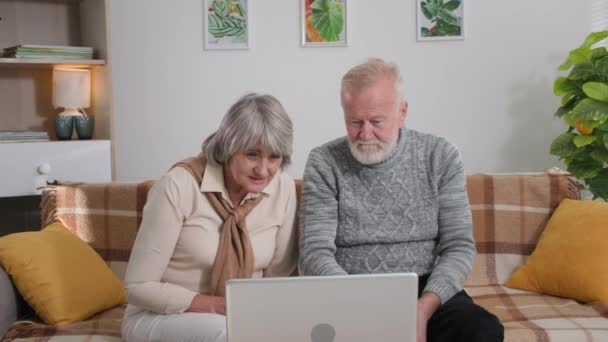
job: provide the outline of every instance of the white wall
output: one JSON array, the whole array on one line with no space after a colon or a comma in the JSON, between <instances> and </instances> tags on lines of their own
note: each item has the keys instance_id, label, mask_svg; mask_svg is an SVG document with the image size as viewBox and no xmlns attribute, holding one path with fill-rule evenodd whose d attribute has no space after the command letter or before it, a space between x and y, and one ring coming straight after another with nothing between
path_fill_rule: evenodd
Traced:
<instances>
[{"instance_id":1,"label":"white wall","mask_svg":"<svg viewBox=\"0 0 608 342\"><path fill-rule=\"evenodd\" d=\"M406 93L410 106L407 122L408 127L444 136L457 145L463 154L467 172L541 171L558 163L548 152L550 141L565 128L553 115L560 101L552 93L552 82L558 74L556 69L571 49L579 45L591 28L591 0L564 1L546 0L466 0L465 15L466 37L464 41L432 42L415 42L415 0L349 0L348 5L349 46L345 48L300 48L300 13L298 0L251 0L253 19L252 29L253 47L247 51L203 51L202 24L202 0L110 0L111 59L114 105L113 125L115 142L117 180L136 180L161 176L176 160L199 152L201 141L215 129L228 106L247 91L268 92L278 97L290 113L295 125L294 162L288 171L294 176L301 177L308 152L314 147L344 134L339 97L339 80L347 69L369 57L376 56L399 63L406 81Z\"/></svg>"}]
</instances>

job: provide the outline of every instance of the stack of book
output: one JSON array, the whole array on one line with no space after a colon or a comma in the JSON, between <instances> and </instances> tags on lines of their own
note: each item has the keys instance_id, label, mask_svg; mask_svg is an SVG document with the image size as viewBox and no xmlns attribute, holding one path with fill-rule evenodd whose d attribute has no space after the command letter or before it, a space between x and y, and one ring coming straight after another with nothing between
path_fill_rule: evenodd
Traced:
<instances>
[{"instance_id":1,"label":"stack of book","mask_svg":"<svg viewBox=\"0 0 608 342\"><path fill-rule=\"evenodd\" d=\"M3 49L3 57L8 58L28 58L51 59L93 59L93 47L87 47L65 46L45 45L18 45Z\"/></svg>"},{"instance_id":2,"label":"stack of book","mask_svg":"<svg viewBox=\"0 0 608 342\"><path fill-rule=\"evenodd\" d=\"M0 143L8 143L31 142L44 142L50 140L47 132L37 131L0 131Z\"/></svg>"}]
</instances>

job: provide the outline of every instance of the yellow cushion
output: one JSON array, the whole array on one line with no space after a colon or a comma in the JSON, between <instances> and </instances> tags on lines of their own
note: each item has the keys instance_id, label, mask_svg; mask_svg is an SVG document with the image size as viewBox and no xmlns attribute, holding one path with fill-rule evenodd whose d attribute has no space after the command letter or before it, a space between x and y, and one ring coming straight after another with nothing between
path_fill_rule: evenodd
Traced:
<instances>
[{"instance_id":1,"label":"yellow cushion","mask_svg":"<svg viewBox=\"0 0 608 342\"><path fill-rule=\"evenodd\" d=\"M90 246L73 234L61 223L55 222L38 232L27 232L12 234L0 238L0 263L12 279L19 292L42 319L48 324L58 325L76 322L87 318L96 313L126 302L122 281L116 277L104 261Z\"/></svg>"},{"instance_id":2,"label":"yellow cushion","mask_svg":"<svg viewBox=\"0 0 608 342\"><path fill-rule=\"evenodd\" d=\"M548 222L533 253L529 257L524 265L515 271L507 282L507 287L574 299L585 303L599 301L608 303L608 203L589 201L582 201L565 199L560 204Z\"/></svg>"}]
</instances>

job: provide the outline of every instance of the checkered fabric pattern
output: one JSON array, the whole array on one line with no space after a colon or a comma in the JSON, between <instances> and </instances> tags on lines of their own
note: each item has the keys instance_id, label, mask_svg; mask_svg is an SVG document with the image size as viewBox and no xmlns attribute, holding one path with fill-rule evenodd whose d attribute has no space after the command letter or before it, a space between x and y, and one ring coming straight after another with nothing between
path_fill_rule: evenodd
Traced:
<instances>
[{"instance_id":1,"label":"checkered fabric pattern","mask_svg":"<svg viewBox=\"0 0 608 342\"><path fill-rule=\"evenodd\" d=\"M520 266L534 249L547 221L563 198L579 199L577 183L567 175L530 174L486 175L481 174L467 176L469 200L473 214L474 235L478 252L473 269L464 287L476 302L499 317L505 326L505 342L532 341L571 342L583 341L600 342L608 341L608 303L595 303L584 305L572 300L506 288L504 284L513 271ZM44 193L42 208L43 225L58 219L63 221L74 233L87 242L106 260L117 275L123 278L126 265L141 219L141 215L152 181L140 183L120 183L97 185L83 184L54 186ZM23 341L47 341L62 340L69 336L75 341L118 341L120 336L120 322L124 305L100 314L87 321L61 327L51 327L32 322L18 322L5 338ZM297 181L299 195L301 182Z\"/></svg>"},{"instance_id":2,"label":"checkered fabric pattern","mask_svg":"<svg viewBox=\"0 0 608 342\"><path fill-rule=\"evenodd\" d=\"M100 313L84 321L61 326L56 326L46 325L38 321L22 321L16 322L1 341L47 342L64 342L68 341L81 342L121 342L121 322L127 305L120 305Z\"/></svg>"},{"instance_id":3,"label":"checkered fabric pattern","mask_svg":"<svg viewBox=\"0 0 608 342\"><path fill-rule=\"evenodd\" d=\"M562 199L579 199L578 187L575 180L565 175L535 174L537 175L468 175L467 182L469 199L473 215L474 233L478 254L475 259L473 269L464 287L477 303L496 315L505 327L505 341L549 341L553 342L608 341L608 303L595 303L584 305L572 300L506 288L504 285L512 273L525 262L526 257L532 253L547 222Z\"/></svg>"},{"instance_id":4,"label":"checkered fabric pattern","mask_svg":"<svg viewBox=\"0 0 608 342\"><path fill-rule=\"evenodd\" d=\"M87 243L108 263L110 267L119 278L123 279L130 253L141 222L143 208L153 181L147 181L138 183L79 184L53 186L44 192L41 207L41 213L42 227L56 220L63 222L71 231Z\"/></svg>"}]
</instances>

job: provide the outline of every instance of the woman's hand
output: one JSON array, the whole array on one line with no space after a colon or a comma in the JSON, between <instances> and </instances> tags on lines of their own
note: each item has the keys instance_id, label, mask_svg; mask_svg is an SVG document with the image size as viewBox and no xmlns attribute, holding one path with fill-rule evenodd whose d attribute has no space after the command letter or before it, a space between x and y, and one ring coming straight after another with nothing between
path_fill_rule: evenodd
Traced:
<instances>
[{"instance_id":1,"label":"woman's hand","mask_svg":"<svg viewBox=\"0 0 608 342\"><path fill-rule=\"evenodd\" d=\"M226 315L225 301L225 297L214 296L203 294L197 294L192 301L190 307L185 312L209 313L213 313L222 315Z\"/></svg>"}]
</instances>

